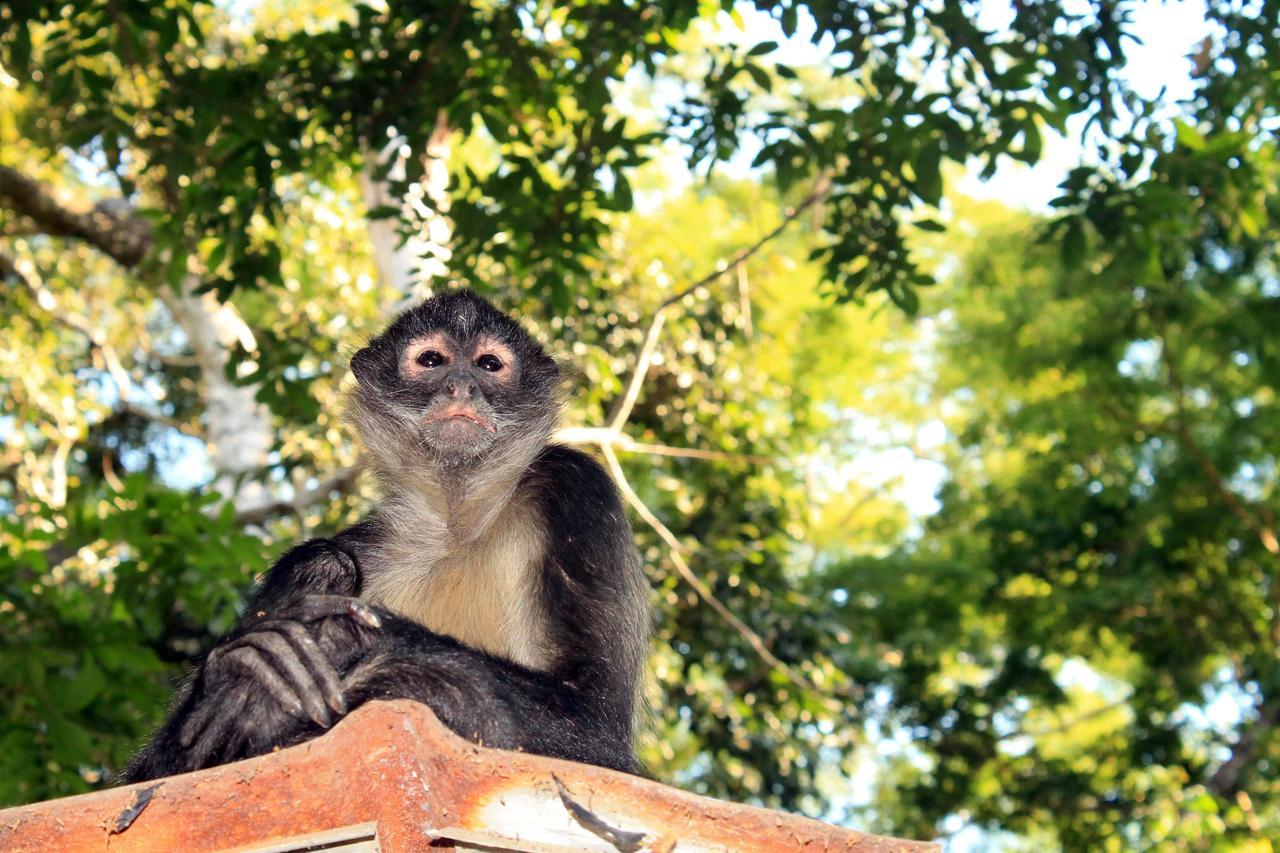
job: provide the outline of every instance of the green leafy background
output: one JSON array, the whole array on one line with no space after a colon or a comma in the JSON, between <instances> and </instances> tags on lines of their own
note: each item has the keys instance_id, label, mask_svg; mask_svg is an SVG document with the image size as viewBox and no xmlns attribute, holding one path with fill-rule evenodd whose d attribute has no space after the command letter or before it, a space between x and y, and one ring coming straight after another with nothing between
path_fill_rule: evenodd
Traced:
<instances>
[{"instance_id":1,"label":"green leafy background","mask_svg":"<svg viewBox=\"0 0 1280 853\"><path fill-rule=\"evenodd\" d=\"M227 365L268 409L274 444L264 465L240 475L283 499L350 466L358 453L337 417L346 359L404 297L379 279L368 230L396 211L365 208L359 181L373 172L403 193L421 174L380 174L371 155L392 135L419 151L442 121L451 129L449 283L471 284L521 315L576 372L568 425L601 427L618 404L655 311L667 318L626 435L643 445L704 451L701 458L619 448L627 483L682 545L677 553L638 515L634 521L658 610L642 755L657 777L689 789L914 838L952 838L987 849L1267 849L1280 828L1280 547L1276 544L1280 287L1276 267L1277 4L1210 2L1187 101L1143 100L1123 83L1132 3L1016 3L1002 29L984 31L970 2L613 3L82 2L0 7L0 543L0 805L30 802L103 787L155 724L186 667L234 620L250 582L290 543L352 523L373 499L369 484L350 477L306 506L249 520L213 483L203 378L167 297L189 282L236 310L254 336ZM953 191L956 174L1041 159L1044 135L1085 129L1085 156L1045 215L967 199ZM17 174L72 208L124 209L151 229L137 257L41 219L13 189ZM746 261L661 309L665 301L780 227ZM680 575L680 560L747 629L732 626ZM766 16L785 44L749 38Z\"/></svg>"}]
</instances>

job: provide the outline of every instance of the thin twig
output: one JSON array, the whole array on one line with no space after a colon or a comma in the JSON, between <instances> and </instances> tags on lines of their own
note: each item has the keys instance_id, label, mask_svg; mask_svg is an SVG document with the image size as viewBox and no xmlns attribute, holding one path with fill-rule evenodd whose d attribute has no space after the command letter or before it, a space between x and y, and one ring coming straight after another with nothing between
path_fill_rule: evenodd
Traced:
<instances>
[{"instance_id":1,"label":"thin twig","mask_svg":"<svg viewBox=\"0 0 1280 853\"><path fill-rule=\"evenodd\" d=\"M119 411L130 415L174 430L188 436L203 440L205 436L200 429L193 424L180 421L142 407L128 400L122 400Z\"/></svg>"},{"instance_id":2,"label":"thin twig","mask_svg":"<svg viewBox=\"0 0 1280 853\"><path fill-rule=\"evenodd\" d=\"M1037 738L1064 733L1083 723L1104 715L1123 706L1133 698L1134 694L1130 693L1114 701L1093 709L1056 725L1036 730L1017 730L1001 736L997 739L1003 741L1020 737Z\"/></svg>"},{"instance_id":3,"label":"thin twig","mask_svg":"<svg viewBox=\"0 0 1280 853\"><path fill-rule=\"evenodd\" d=\"M37 305L44 310L53 322L85 337L91 348L101 356L104 371L112 378L119 400L117 410L170 428L192 437L203 438L202 433L193 426L165 416L137 404L132 397L133 385L117 352L104 333L87 318L67 309L59 303L51 290L41 282L33 266L26 260L15 261L0 253L0 278L14 278L31 293Z\"/></svg>"},{"instance_id":4,"label":"thin twig","mask_svg":"<svg viewBox=\"0 0 1280 853\"><path fill-rule=\"evenodd\" d=\"M260 524L275 516L290 514L301 515L303 511L325 498L334 491L345 493L356 480L360 471L357 465L337 471L318 481L315 487L298 491L291 500L273 500L248 506L238 510L235 517L239 524Z\"/></svg>"},{"instance_id":5,"label":"thin twig","mask_svg":"<svg viewBox=\"0 0 1280 853\"><path fill-rule=\"evenodd\" d=\"M648 371L665 319L666 310L697 289L712 283L738 268L779 235L806 210L812 207L829 194L832 187L831 172L825 171L819 175L810 191L799 204L786 210L780 223L754 243L738 251L729 262L719 264L715 270L665 298L657 307L646 331L638 360L623 396L607 420L611 429L619 429L626 423L637 400Z\"/></svg>"},{"instance_id":6,"label":"thin twig","mask_svg":"<svg viewBox=\"0 0 1280 853\"><path fill-rule=\"evenodd\" d=\"M590 445L603 448L607 446L625 452L639 453L657 456L766 465L776 465L787 464L787 460L773 457L693 448L682 448L665 445L639 442L618 430L610 428L584 427L567 427L557 430L552 437L553 441L575 445Z\"/></svg>"},{"instance_id":7,"label":"thin twig","mask_svg":"<svg viewBox=\"0 0 1280 853\"><path fill-rule=\"evenodd\" d=\"M1260 706L1257 719L1244 727L1236 743L1232 747L1230 757L1218 767L1215 771L1204 783L1206 789L1217 796L1225 798L1239 789L1240 779L1247 767L1254 762L1260 749L1270 733L1280 722L1280 701L1265 702Z\"/></svg>"},{"instance_id":8,"label":"thin twig","mask_svg":"<svg viewBox=\"0 0 1280 853\"><path fill-rule=\"evenodd\" d=\"M737 267L737 278L740 312L743 318L743 334L749 340L754 337L753 316L747 265L742 264Z\"/></svg>"},{"instance_id":9,"label":"thin twig","mask_svg":"<svg viewBox=\"0 0 1280 853\"><path fill-rule=\"evenodd\" d=\"M631 379L619 404L608 420L610 429L617 431L627 422L637 400L647 374L649 365L656 349L665 320L665 310L667 306L663 304L657 311L651 321L644 338Z\"/></svg>"},{"instance_id":10,"label":"thin twig","mask_svg":"<svg viewBox=\"0 0 1280 853\"><path fill-rule=\"evenodd\" d=\"M675 535L648 507L630 485L611 446L603 446L602 451L608 466L623 496L636 512L668 546L668 556L679 574L694 590L697 595L708 605L732 628L741 635L763 661L798 688L823 696L831 703L836 703L833 693L856 699L861 693L853 687L843 690L824 689L775 656L762 637L740 619L712 593L710 589L693 571L681 553L686 550Z\"/></svg>"},{"instance_id":11,"label":"thin twig","mask_svg":"<svg viewBox=\"0 0 1280 853\"><path fill-rule=\"evenodd\" d=\"M1228 510L1254 532L1265 549L1273 555L1280 555L1280 544L1277 540L1273 518L1265 507L1260 508L1263 519L1251 512L1230 488L1222 474L1208 454L1192 435L1185 400L1185 385L1171 348L1167 325L1161 316L1154 318L1157 326L1161 357L1170 381L1177 413L1174 423L1175 432L1196 461ZM1223 799L1238 789L1241 775L1257 758L1262 745L1275 727L1280 724L1280 700L1270 695L1260 705L1257 719L1250 724L1244 725L1230 755L1205 782L1205 788ZM1280 646L1280 587L1273 578L1271 586L1272 610L1270 630L1273 645Z\"/></svg>"}]
</instances>

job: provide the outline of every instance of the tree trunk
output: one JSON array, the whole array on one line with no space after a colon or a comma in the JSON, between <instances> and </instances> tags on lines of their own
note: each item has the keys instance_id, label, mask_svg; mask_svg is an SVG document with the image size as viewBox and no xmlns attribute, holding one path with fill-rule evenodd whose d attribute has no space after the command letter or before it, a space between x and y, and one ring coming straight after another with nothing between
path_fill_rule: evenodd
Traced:
<instances>
[{"instance_id":1,"label":"tree trunk","mask_svg":"<svg viewBox=\"0 0 1280 853\"><path fill-rule=\"evenodd\" d=\"M424 169L423 178L410 186L402 198L396 199L392 193L392 182L404 179L407 159L415 155L400 137L394 138L380 151L366 156L366 167L358 178L367 210L390 207L397 209L399 215L369 219L369 231L381 283L396 294L395 311L430 295L432 282L447 275L453 228L448 218L449 201L448 192L451 130L442 113L423 151L419 153ZM385 169L385 180L377 175Z\"/></svg>"},{"instance_id":2,"label":"tree trunk","mask_svg":"<svg viewBox=\"0 0 1280 853\"><path fill-rule=\"evenodd\" d=\"M185 333L200 370L204 387L207 443L215 476L212 486L226 498L232 500L238 511L245 511L270 499L268 489L252 474L264 466L273 443L273 431L269 409L255 399L257 385L237 385L225 375L231 348L237 343L250 350L257 348L252 333L231 303L219 303L212 293L194 294L198 283L194 276L183 279L180 293L161 289L161 298Z\"/></svg>"}]
</instances>

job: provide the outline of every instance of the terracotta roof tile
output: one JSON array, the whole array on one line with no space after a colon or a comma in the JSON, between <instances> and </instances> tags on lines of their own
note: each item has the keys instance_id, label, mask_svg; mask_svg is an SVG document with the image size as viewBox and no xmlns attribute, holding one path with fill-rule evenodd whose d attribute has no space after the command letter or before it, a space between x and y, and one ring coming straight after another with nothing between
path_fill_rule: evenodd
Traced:
<instances>
[{"instance_id":1,"label":"terracotta roof tile","mask_svg":"<svg viewBox=\"0 0 1280 853\"><path fill-rule=\"evenodd\" d=\"M322 738L266 756L172 778L0 811L0 849L8 851L273 851L381 851L456 850L585 851L859 851L865 853L936 850L937 846L858 833L786 813L728 803L683 792L658 783L594 767L519 753L480 748L448 732L425 706L405 701L372 703L353 713Z\"/></svg>"}]
</instances>

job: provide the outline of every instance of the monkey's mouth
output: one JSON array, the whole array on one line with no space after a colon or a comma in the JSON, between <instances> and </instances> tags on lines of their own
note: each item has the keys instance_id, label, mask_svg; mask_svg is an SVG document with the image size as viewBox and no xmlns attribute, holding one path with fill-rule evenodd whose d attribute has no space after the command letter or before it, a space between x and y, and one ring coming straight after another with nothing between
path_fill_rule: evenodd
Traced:
<instances>
[{"instance_id":1,"label":"monkey's mouth","mask_svg":"<svg viewBox=\"0 0 1280 853\"><path fill-rule=\"evenodd\" d=\"M474 407L457 403L451 403L437 411L428 414L419 421L424 425L441 423L442 424L457 419L468 421L491 433L496 433L496 428L492 421L477 412Z\"/></svg>"}]
</instances>

